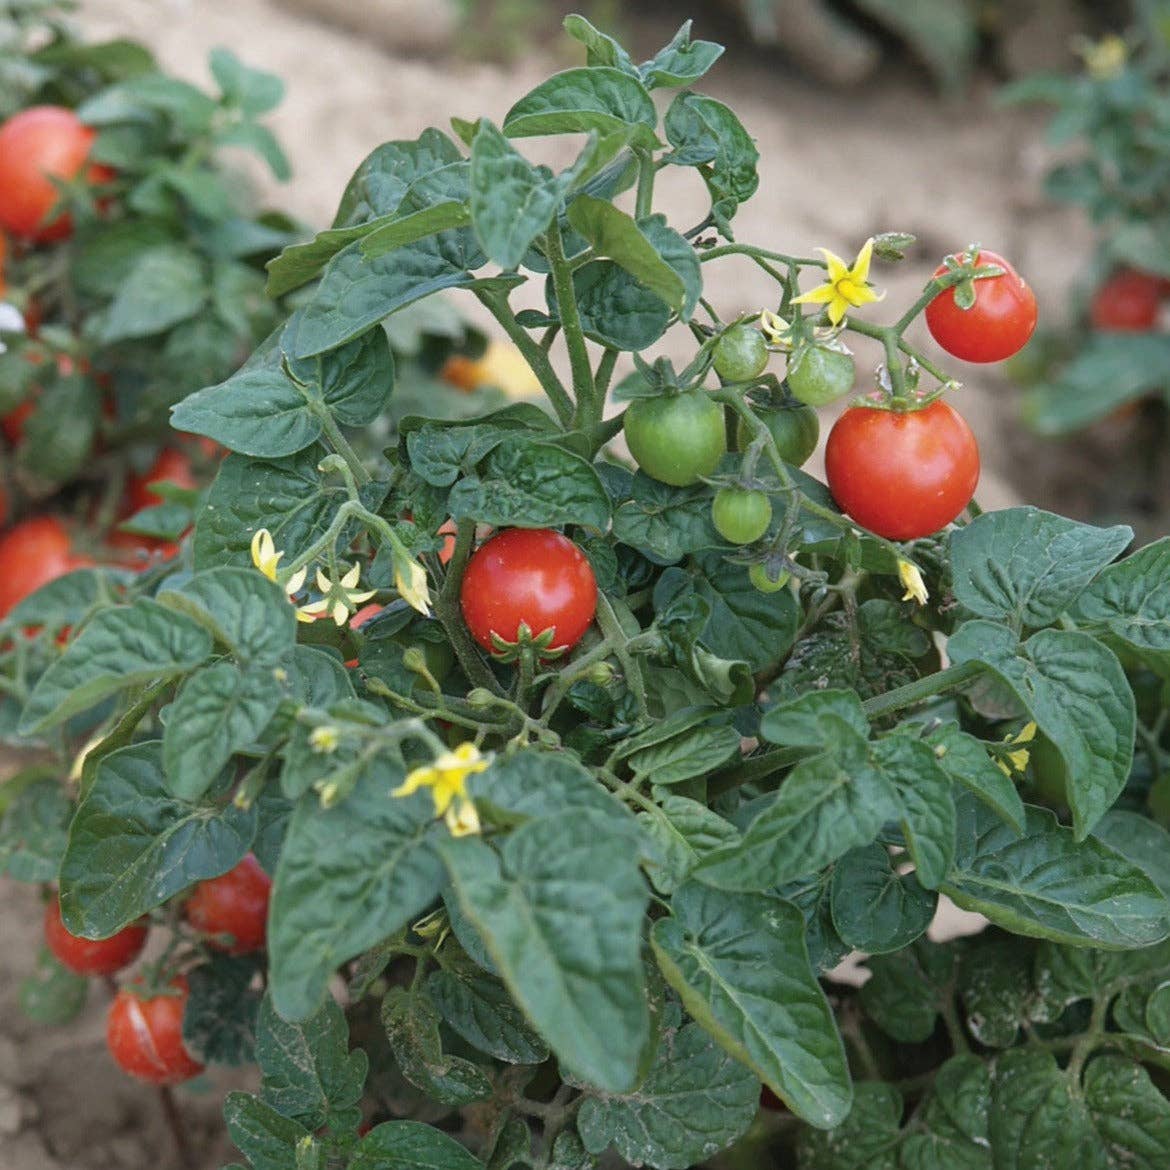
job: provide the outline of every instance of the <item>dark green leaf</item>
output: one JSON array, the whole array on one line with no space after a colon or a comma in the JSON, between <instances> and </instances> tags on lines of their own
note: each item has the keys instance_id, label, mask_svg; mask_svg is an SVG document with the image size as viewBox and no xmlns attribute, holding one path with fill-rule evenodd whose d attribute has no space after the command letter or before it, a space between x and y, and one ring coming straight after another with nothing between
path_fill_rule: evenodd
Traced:
<instances>
[{"instance_id":1,"label":"dark green leaf","mask_svg":"<svg viewBox=\"0 0 1170 1170\"><path fill-rule=\"evenodd\" d=\"M0 872L20 882L48 882L55 879L66 847L68 828L75 808L62 782L54 776L30 777L31 782L23 783L21 773L5 780L0 821Z\"/></svg>"},{"instance_id":2,"label":"dark green leaf","mask_svg":"<svg viewBox=\"0 0 1170 1170\"><path fill-rule=\"evenodd\" d=\"M230 1092L225 1099L223 1109L226 1126L233 1143L249 1159L253 1170L288 1170L297 1164L296 1152L300 1143L311 1137L310 1131L295 1121L281 1115L259 1099L243 1092Z\"/></svg>"},{"instance_id":3,"label":"dark green leaf","mask_svg":"<svg viewBox=\"0 0 1170 1170\"><path fill-rule=\"evenodd\" d=\"M688 86L702 78L712 67L724 51L723 46L709 41L692 41L690 37L691 20L684 23L671 41L650 60L640 67L639 72L648 88Z\"/></svg>"},{"instance_id":4,"label":"dark green leaf","mask_svg":"<svg viewBox=\"0 0 1170 1170\"><path fill-rule=\"evenodd\" d=\"M938 765L950 778L952 782L965 787L1015 829L1022 832L1024 824L1024 807L1018 791L1011 779L991 758L983 744L974 737L966 733L955 723L947 723L927 732L924 739L933 748Z\"/></svg>"},{"instance_id":5,"label":"dark green leaf","mask_svg":"<svg viewBox=\"0 0 1170 1170\"><path fill-rule=\"evenodd\" d=\"M846 853L834 866L832 890L832 912L834 925L841 938L853 948L873 954L899 950L923 934L933 919L937 904L937 895L925 889L913 874L901 875L894 867L886 847L875 844Z\"/></svg>"},{"instance_id":6,"label":"dark green leaf","mask_svg":"<svg viewBox=\"0 0 1170 1170\"><path fill-rule=\"evenodd\" d=\"M349 1170L482 1170L482 1164L452 1137L428 1125L415 1121L392 1121L378 1125L361 1140L349 1164Z\"/></svg>"},{"instance_id":7,"label":"dark green leaf","mask_svg":"<svg viewBox=\"0 0 1170 1170\"><path fill-rule=\"evenodd\" d=\"M102 340L108 344L129 339L152 336L194 316L206 303L209 291L203 261L197 253L179 245L162 245L143 254L123 281L104 319L101 330Z\"/></svg>"},{"instance_id":8,"label":"dark green leaf","mask_svg":"<svg viewBox=\"0 0 1170 1170\"><path fill-rule=\"evenodd\" d=\"M427 983L427 991L449 1027L475 1048L505 1062L516 1064L540 1064L548 1057L548 1049L532 1029L502 983L465 960L460 964L449 964L432 974Z\"/></svg>"},{"instance_id":9,"label":"dark green leaf","mask_svg":"<svg viewBox=\"0 0 1170 1170\"><path fill-rule=\"evenodd\" d=\"M210 960L189 972L188 977L190 991L183 1013L183 1044L193 1056L204 1062L236 1066L253 1063L258 1016L262 994L253 986L257 973L257 962L253 957L213 954Z\"/></svg>"}]
</instances>

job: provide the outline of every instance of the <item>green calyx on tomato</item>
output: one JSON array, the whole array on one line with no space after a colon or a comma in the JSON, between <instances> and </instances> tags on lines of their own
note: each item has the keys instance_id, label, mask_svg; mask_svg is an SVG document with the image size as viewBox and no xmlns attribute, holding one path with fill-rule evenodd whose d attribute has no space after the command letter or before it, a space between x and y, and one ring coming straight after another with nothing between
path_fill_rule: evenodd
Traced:
<instances>
[{"instance_id":1,"label":"green calyx on tomato","mask_svg":"<svg viewBox=\"0 0 1170 1170\"><path fill-rule=\"evenodd\" d=\"M731 326L717 341L714 351L714 367L717 374L727 382L748 382L759 376L768 364L769 356L766 340L758 329L745 323Z\"/></svg>"},{"instance_id":2,"label":"green calyx on tomato","mask_svg":"<svg viewBox=\"0 0 1170 1170\"><path fill-rule=\"evenodd\" d=\"M791 466L798 467L804 464L816 448L820 433L820 424L815 410L803 403L793 402L774 409L760 408L755 412L767 428L782 459ZM742 417L737 422L737 445L740 451L746 451L752 440L752 429Z\"/></svg>"},{"instance_id":3,"label":"green calyx on tomato","mask_svg":"<svg viewBox=\"0 0 1170 1170\"><path fill-rule=\"evenodd\" d=\"M848 394L855 383L855 369L852 354L823 346L811 345L796 349L789 359L786 381L793 396L801 402L813 407L825 406Z\"/></svg>"},{"instance_id":4,"label":"green calyx on tomato","mask_svg":"<svg viewBox=\"0 0 1170 1170\"><path fill-rule=\"evenodd\" d=\"M726 431L723 408L702 390L691 390L676 394L635 400L626 410L623 425L628 447L639 468L654 479L676 487L689 486L714 473L726 450Z\"/></svg>"},{"instance_id":5,"label":"green calyx on tomato","mask_svg":"<svg viewBox=\"0 0 1170 1170\"><path fill-rule=\"evenodd\" d=\"M762 537L769 527L772 517L772 504L767 494L760 490L731 487L723 487L716 492L712 506L712 519L717 532L725 539L734 544L750 544Z\"/></svg>"}]
</instances>

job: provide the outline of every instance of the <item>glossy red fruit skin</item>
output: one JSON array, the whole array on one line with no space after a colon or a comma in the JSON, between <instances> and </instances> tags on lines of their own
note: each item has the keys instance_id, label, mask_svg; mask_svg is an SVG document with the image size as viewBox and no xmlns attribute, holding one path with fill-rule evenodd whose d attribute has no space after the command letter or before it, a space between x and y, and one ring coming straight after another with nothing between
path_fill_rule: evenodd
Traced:
<instances>
[{"instance_id":1,"label":"glossy red fruit skin","mask_svg":"<svg viewBox=\"0 0 1170 1170\"><path fill-rule=\"evenodd\" d=\"M1122 269L1109 276L1095 292L1090 305L1090 321L1095 330L1109 332L1148 332L1156 326L1160 311L1160 304L1163 294L1161 277L1131 269Z\"/></svg>"},{"instance_id":2,"label":"glossy red fruit skin","mask_svg":"<svg viewBox=\"0 0 1170 1170\"><path fill-rule=\"evenodd\" d=\"M46 906L44 918L44 936L46 944L60 964L76 974L88 976L112 975L130 965L143 950L148 933L147 926L131 925L105 940L90 940L78 937L69 932L62 922L58 900L54 896Z\"/></svg>"},{"instance_id":3,"label":"glossy red fruit skin","mask_svg":"<svg viewBox=\"0 0 1170 1170\"><path fill-rule=\"evenodd\" d=\"M130 1076L151 1084L163 1086L177 1085L200 1074L205 1067L187 1052L182 1039L182 1022L189 991L187 979L181 975L171 980L169 992L147 997L134 984L119 991L111 1006L107 1019L107 1046L116 1064Z\"/></svg>"},{"instance_id":4,"label":"glossy red fruit skin","mask_svg":"<svg viewBox=\"0 0 1170 1170\"><path fill-rule=\"evenodd\" d=\"M199 883L185 903L184 912L188 923L215 947L233 955L239 955L263 949L266 939L266 926L271 880L253 855L249 854L231 870L219 877ZM231 936L230 943L222 936Z\"/></svg>"},{"instance_id":5,"label":"glossy red fruit skin","mask_svg":"<svg viewBox=\"0 0 1170 1170\"><path fill-rule=\"evenodd\" d=\"M58 201L59 193L51 179L73 180L84 167L97 132L84 125L73 111L60 106L37 106L18 112L0 126L0 226L17 236L40 243L63 239L71 233L72 225L67 215L58 216L46 223L46 218ZM108 168L95 163L87 168L87 181L97 184L109 181L114 173Z\"/></svg>"},{"instance_id":6,"label":"glossy red fruit skin","mask_svg":"<svg viewBox=\"0 0 1170 1170\"><path fill-rule=\"evenodd\" d=\"M91 565L93 561L73 554L69 534L60 520L52 516L40 516L24 520L0 535L0 618L4 617L22 600L41 586L74 569Z\"/></svg>"},{"instance_id":7,"label":"glossy red fruit skin","mask_svg":"<svg viewBox=\"0 0 1170 1170\"><path fill-rule=\"evenodd\" d=\"M1038 316L1037 304L1032 290L1007 261L996 253L984 250L978 253L977 265L995 265L1004 269L1004 275L974 280L975 303L970 309L963 310L955 303L955 288L949 288L938 294L926 307L925 318L931 335L946 352L964 361L981 364L1005 360L1021 350L1034 333ZM948 269L941 264L934 275L941 277Z\"/></svg>"},{"instance_id":8,"label":"glossy red fruit skin","mask_svg":"<svg viewBox=\"0 0 1170 1170\"><path fill-rule=\"evenodd\" d=\"M593 620L596 611L597 591L595 575L586 557L574 543L551 529L506 529L483 544L470 558L461 585L461 604L464 618L473 637L484 649L493 650L492 632L510 643L517 640L522 621L534 636L551 627L556 630L549 649L570 648L578 642Z\"/></svg>"},{"instance_id":9,"label":"glossy red fruit skin","mask_svg":"<svg viewBox=\"0 0 1170 1170\"><path fill-rule=\"evenodd\" d=\"M863 406L849 408L833 425L826 448L827 483L838 505L859 525L890 540L904 541L930 535L954 520L970 502L978 482L980 465L977 442L966 421L947 402L937 400L919 411L898 412Z\"/></svg>"}]
</instances>

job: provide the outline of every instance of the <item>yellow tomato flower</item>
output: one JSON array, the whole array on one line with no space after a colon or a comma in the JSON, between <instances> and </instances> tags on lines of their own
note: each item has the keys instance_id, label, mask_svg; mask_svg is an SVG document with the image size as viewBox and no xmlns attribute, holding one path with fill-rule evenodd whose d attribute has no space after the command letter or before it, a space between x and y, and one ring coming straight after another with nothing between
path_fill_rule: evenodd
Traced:
<instances>
[{"instance_id":1,"label":"yellow tomato flower","mask_svg":"<svg viewBox=\"0 0 1170 1170\"><path fill-rule=\"evenodd\" d=\"M897 565L900 580L905 589L902 600L906 601L912 600L921 606L925 605L929 599L929 595L919 568L910 561L899 559Z\"/></svg>"},{"instance_id":2,"label":"yellow tomato flower","mask_svg":"<svg viewBox=\"0 0 1170 1170\"><path fill-rule=\"evenodd\" d=\"M313 752L321 754L332 754L337 748L340 741L339 731L335 726L323 725L313 729L309 736L309 744Z\"/></svg>"},{"instance_id":3,"label":"yellow tomato flower","mask_svg":"<svg viewBox=\"0 0 1170 1170\"><path fill-rule=\"evenodd\" d=\"M1022 773L1027 766L1030 756L1029 748L1020 748L1008 753L1006 759L1000 759L996 761L999 768L1010 777L1013 772ZM1038 728L1034 721L1028 721L1015 736L1006 736L1004 742L1009 745L1026 744L1034 740Z\"/></svg>"},{"instance_id":4,"label":"yellow tomato flower","mask_svg":"<svg viewBox=\"0 0 1170 1170\"><path fill-rule=\"evenodd\" d=\"M279 584L278 571L278 564L285 552L276 550L273 538L268 529L260 528L254 535L251 542L251 554L254 566L269 580ZM295 573L282 585L287 594L294 594L302 588L306 577L306 569L302 568Z\"/></svg>"},{"instance_id":5,"label":"yellow tomato flower","mask_svg":"<svg viewBox=\"0 0 1170 1170\"><path fill-rule=\"evenodd\" d=\"M339 627L345 624L351 613L375 595L376 590L361 591L356 588L360 577L360 564L355 562L350 570L345 573L338 582L334 582L319 568L316 574L317 590L324 595L320 600L303 605L297 609L298 620L312 622L322 615L328 613Z\"/></svg>"},{"instance_id":6,"label":"yellow tomato flower","mask_svg":"<svg viewBox=\"0 0 1170 1170\"><path fill-rule=\"evenodd\" d=\"M426 571L422 565L403 551L401 555L395 548L393 560L395 576L395 587L402 598L413 608L425 616L430 616L430 599Z\"/></svg>"},{"instance_id":7,"label":"yellow tomato flower","mask_svg":"<svg viewBox=\"0 0 1170 1170\"><path fill-rule=\"evenodd\" d=\"M1087 71L1093 79L1100 81L1109 80L1119 75L1127 64L1129 53L1125 40L1114 33L1096 41L1085 40L1080 45L1079 52L1085 62Z\"/></svg>"},{"instance_id":8,"label":"yellow tomato flower","mask_svg":"<svg viewBox=\"0 0 1170 1170\"><path fill-rule=\"evenodd\" d=\"M768 343L790 351L796 343L793 333L792 324L773 312L763 309L760 314L760 327ZM818 326L812 330L813 344L847 353L851 352L838 340L841 329L832 326L826 327Z\"/></svg>"},{"instance_id":9,"label":"yellow tomato flower","mask_svg":"<svg viewBox=\"0 0 1170 1170\"><path fill-rule=\"evenodd\" d=\"M823 248L818 249L824 256L828 267L827 281L816 288L794 299L793 304L826 304L829 320L834 325L839 325L844 319L850 307L857 307L882 300L885 294L876 292L869 282L869 270L872 258L874 242L872 236L863 246L851 267L832 252Z\"/></svg>"},{"instance_id":10,"label":"yellow tomato flower","mask_svg":"<svg viewBox=\"0 0 1170 1170\"><path fill-rule=\"evenodd\" d=\"M411 795L423 788L429 788L434 802L436 816L443 816L453 837L479 833L480 827L479 818L473 802L465 790L468 777L486 770L491 762L490 758L483 756L474 744L465 741L452 751L441 753L431 765L411 770L402 785L392 791L394 797Z\"/></svg>"}]
</instances>

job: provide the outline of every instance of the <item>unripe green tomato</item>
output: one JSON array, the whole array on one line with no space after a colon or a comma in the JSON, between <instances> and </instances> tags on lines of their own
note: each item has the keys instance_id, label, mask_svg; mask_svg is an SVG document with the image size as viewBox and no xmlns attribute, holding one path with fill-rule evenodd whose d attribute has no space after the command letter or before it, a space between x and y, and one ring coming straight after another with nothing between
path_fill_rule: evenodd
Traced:
<instances>
[{"instance_id":1,"label":"unripe green tomato","mask_svg":"<svg viewBox=\"0 0 1170 1170\"><path fill-rule=\"evenodd\" d=\"M1163 773L1154 782L1148 794L1147 799L1149 810L1153 819L1164 828L1170 828L1170 773Z\"/></svg>"},{"instance_id":2,"label":"unripe green tomato","mask_svg":"<svg viewBox=\"0 0 1170 1170\"><path fill-rule=\"evenodd\" d=\"M1041 803L1056 810L1062 810L1068 808L1067 787L1067 771L1063 758L1054 744L1039 733L1029 746L1029 767L1037 800Z\"/></svg>"},{"instance_id":3,"label":"unripe green tomato","mask_svg":"<svg viewBox=\"0 0 1170 1170\"><path fill-rule=\"evenodd\" d=\"M653 478L673 486L689 486L714 472L726 450L726 432L723 409L703 391L687 391L676 395L636 399L626 410L623 426L629 450L641 470Z\"/></svg>"},{"instance_id":4,"label":"unripe green tomato","mask_svg":"<svg viewBox=\"0 0 1170 1170\"><path fill-rule=\"evenodd\" d=\"M783 460L792 466L799 467L810 457L818 442L820 430L819 420L815 410L803 403L772 410L759 410L758 415L767 427ZM741 416L737 425L737 445L740 451L745 451L752 441L752 429Z\"/></svg>"},{"instance_id":5,"label":"unripe green tomato","mask_svg":"<svg viewBox=\"0 0 1170 1170\"><path fill-rule=\"evenodd\" d=\"M775 593L786 587L791 577L789 570L781 570L778 577L774 580L769 577L765 563L754 563L749 569L749 580L756 590L765 594Z\"/></svg>"},{"instance_id":6,"label":"unripe green tomato","mask_svg":"<svg viewBox=\"0 0 1170 1170\"><path fill-rule=\"evenodd\" d=\"M759 539L767 530L772 518L772 503L764 491L725 487L718 490L712 503L712 520L718 533L733 544L749 544Z\"/></svg>"},{"instance_id":7,"label":"unripe green tomato","mask_svg":"<svg viewBox=\"0 0 1170 1170\"><path fill-rule=\"evenodd\" d=\"M855 371L852 355L817 346L805 349L794 369L791 359L786 379L790 390L797 399L813 407L820 407L834 402L852 389L855 379Z\"/></svg>"},{"instance_id":8,"label":"unripe green tomato","mask_svg":"<svg viewBox=\"0 0 1170 1170\"><path fill-rule=\"evenodd\" d=\"M715 345L714 354L714 367L719 376L728 382L746 382L755 379L765 368L770 357L766 342L759 330L747 324L738 324L727 330Z\"/></svg>"}]
</instances>

